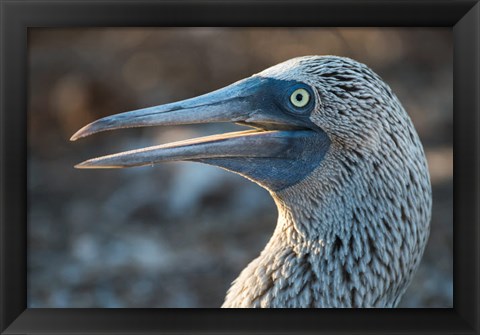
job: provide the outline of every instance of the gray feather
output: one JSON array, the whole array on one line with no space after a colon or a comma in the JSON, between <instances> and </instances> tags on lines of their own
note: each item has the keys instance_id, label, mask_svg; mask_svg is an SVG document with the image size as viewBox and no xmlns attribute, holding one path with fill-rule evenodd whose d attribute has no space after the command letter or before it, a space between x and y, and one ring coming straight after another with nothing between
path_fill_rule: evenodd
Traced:
<instances>
[{"instance_id":1,"label":"gray feather","mask_svg":"<svg viewBox=\"0 0 480 335\"><path fill-rule=\"evenodd\" d=\"M431 187L425 155L420 140L408 115L395 95L384 81L366 66L350 59L331 56L322 57L311 56L293 59L261 72L256 76L304 82L314 87L319 104L311 116L311 121L324 130L332 142L330 149L319 166L301 181L283 190L271 193L278 207L279 217L273 236L261 254L244 269L228 291L223 307L396 307L418 266L428 239L431 210Z\"/></svg>"}]
</instances>

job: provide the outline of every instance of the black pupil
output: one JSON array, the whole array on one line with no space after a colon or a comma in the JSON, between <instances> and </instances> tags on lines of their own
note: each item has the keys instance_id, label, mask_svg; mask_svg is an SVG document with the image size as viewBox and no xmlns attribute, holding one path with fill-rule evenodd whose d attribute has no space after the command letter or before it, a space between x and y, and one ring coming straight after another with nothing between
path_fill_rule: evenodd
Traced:
<instances>
[{"instance_id":1,"label":"black pupil","mask_svg":"<svg viewBox=\"0 0 480 335\"><path fill-rule=\"evenodd\" d=\"M303 100L303 95L299 93L298 93L295 98L296 98L296 100L300 102L301 101Z\"/></svg>"}]
</instances>

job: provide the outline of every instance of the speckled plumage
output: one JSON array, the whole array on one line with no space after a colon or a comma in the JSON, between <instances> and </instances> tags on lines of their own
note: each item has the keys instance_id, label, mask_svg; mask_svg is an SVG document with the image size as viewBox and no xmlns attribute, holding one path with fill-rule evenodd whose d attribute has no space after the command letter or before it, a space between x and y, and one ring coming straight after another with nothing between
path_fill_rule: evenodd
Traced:
<instances>
[{"instance_id":1,"label":"speckled plumage","mask_svg":"<svg viewBox=\"0 0 480 335\"><path fill-rule=\"evenodd\" d=\"M351 59L331 56L310 56L293 59L263 71L256 76L303 82L314 88L316 106L309 119L326 132L332 143L322 163L302 180L294 185L271 193L278 207L279 217L273 236L261 254L244 269L228 291L223 307L396 307L418 266L428 238L431 207L431 189L426 159L418 136L409 117L387 84L366 66Z\"/></svg>"},{"instance_id":2,"label":"speckled plumage","mask_svg":"<svg viewBox=\"0 0 480 335\"><path fill-rule=\"evenodd\" d=\"M431 207L431 188L426 160L421 143L409 117L389 87L366 66L350 59L331 56L310 56L291 59L251 77L198 97L109 116L88 124L72 136L72 141L106 130L145 126L218 122L236 122L256 129L177 142L114 154L88 160L77 165L78 168L112 168L148 165L175 160L192 161L215 165L240 174L269 190L278 207L279 217L273 236L258 258L251 262L230 287L223 307L396 307L420 262L428 238Z\"/></svg>"}]
</instances>

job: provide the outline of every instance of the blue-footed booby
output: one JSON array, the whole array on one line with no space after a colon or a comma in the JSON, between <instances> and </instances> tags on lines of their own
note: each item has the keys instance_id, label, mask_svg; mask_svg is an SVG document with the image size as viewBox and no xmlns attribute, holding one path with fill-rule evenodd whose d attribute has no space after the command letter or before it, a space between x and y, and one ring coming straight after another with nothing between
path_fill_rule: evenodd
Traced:
<instances>
[{"instance_id":1,"label":"blue-footed booby","mask_svg":"<svg viewBox=\"0 0 480 335\"><path fill-rule=\"evenodd\" d=\"M91 159L79 164L76 168L119 168L148 165L169 161L186 161L206 163L240 174L268 190L277 205L279 215L274 233L262 252L240 274L228 291L223 307L395 307L408 286L418 266L427 242L431 212L431 187L426 158L418 135L408 115L388 85L367 66L351 59L333 56L307 56L288 60L252 76L207 94L178 102L122 113L100 119L80 129L70 140L75 140L101 131L132 127L222 122L232 122L253 128L246 131L210 136L140 149Z\"/></svg>"}]
</instances>

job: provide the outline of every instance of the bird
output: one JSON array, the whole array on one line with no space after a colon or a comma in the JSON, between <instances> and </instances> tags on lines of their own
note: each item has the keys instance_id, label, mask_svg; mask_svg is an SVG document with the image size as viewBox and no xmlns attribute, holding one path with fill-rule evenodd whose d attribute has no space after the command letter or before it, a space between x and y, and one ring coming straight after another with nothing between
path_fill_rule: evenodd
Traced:
<instances>
[{"instance_id":1,"label":"bird","mask_svg":"<svg viewBox=\"0 0 480 335\"><path fill-rule=\"evenodd\" d=\"M259 256L249 263L230 286L222 307L227 308L393 308L397 306L417 270L427 243L430 227L432 196L428 165L421 141L408 114L395 94L384 80L365 64L346 57L322 55L292 58L218 90L185 100L108 116L88 124L73 135L72 141L103 131L133 127L225 122L248 126L248 130L208 136L132 150L87 160L74 167L79 168L120 168L149 165L172 161L197 162L216 166L241 175L267 189L277 206L278 219L272 236Z\"/></svg>"}]
</instances>

